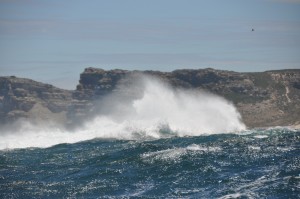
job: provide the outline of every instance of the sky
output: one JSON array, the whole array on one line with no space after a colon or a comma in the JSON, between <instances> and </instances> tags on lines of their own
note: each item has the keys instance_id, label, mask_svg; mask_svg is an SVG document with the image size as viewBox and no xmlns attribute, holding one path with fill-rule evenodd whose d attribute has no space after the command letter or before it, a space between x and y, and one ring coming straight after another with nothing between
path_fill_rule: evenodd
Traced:
<instances>
[{"instance_id":1,"label":"sky","mask_svg":"<svg viewBox=\"0 0 300 199\"><path fill-rule=\"evenodd\" d=\"M178 69L192 69L211 68L244 72L256 72L270 70L294 68L300 68L300 0L173 0L18 0L0 0L0 76L14 75L18 77L24 77L52 84L61 88L74 89L78 83L80 73L87 67L94 67L106 69L149 70L171 71Z\"/></svg>"}]
</instances>

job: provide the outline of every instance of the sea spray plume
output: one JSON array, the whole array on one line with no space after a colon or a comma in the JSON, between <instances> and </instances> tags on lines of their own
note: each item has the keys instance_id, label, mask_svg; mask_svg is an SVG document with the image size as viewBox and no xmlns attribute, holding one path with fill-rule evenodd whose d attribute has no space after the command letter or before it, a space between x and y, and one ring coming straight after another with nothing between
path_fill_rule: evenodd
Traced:
<instances>
[{"instance_id":1,"label":"sea spray plume","mask_svg":"<svg viewBox=\"0 0 300 199\"><path fill-rule=\"evenodd\" d=\"M59 127L54 124L48 125L46 123L34 124L25 121L18 124L17 128L12 129L0 134L0 149L11 148L40 147L47 147L61 143L72 143L97 138L132 139L137 139L156 138L176 136L196 136L204 134L225 133L244 130L245 126L241 121L240 115L232 104L220 97L206 92L189 90L175 89L166 83L150 76L145 76L138 73L133 76L123 79L113 92L100 100L95 111L97 114L94 119L88 121L80 128L73 130L69 130Z\"/></svg>"},{"instance_id":2,"label":"sea spray plume","mask_svg":"<svg viewBox=\"0 0 300 199\"><path fill-rule=\"evenodd\" d=\"M97 126L97 129L101 129L101 126L108 121L114 121L113 129L102 128L106 137L134 139L138 136L159 138L163 136L192 136L204 134L221 133L240 131L245 129L245 125L241 121L240 115L232 104L221 97L202 91L174 89L166 83L151 76L147 76L139 74L134 77L127 78L116 90L115 92L103 99L99 105L101 110L96 118L91 122L87 123L89 127Z\"/></svg>"}]
</instances>

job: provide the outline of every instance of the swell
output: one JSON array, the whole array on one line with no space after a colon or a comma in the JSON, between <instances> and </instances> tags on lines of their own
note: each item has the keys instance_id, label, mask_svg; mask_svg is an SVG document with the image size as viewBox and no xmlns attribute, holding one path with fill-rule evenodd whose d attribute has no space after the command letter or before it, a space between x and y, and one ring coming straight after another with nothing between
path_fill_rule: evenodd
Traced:
<instances>
[{"instance_id":1,"label":"swell","mask_svg":"<svg viewBox=\"0 0 300 199\"><path fill-rule=\"evenodd\" d=\"M101 139L73 144L62 144L46 149L32 149L5 151L0 151L0 198L33 198L37 197L48 198L93 198L97 197L112 198L142 197L149 198L279 198L299 198L299 131L292 131L276 128L274 129L253 131L242 135L230 134L221 134L193 137L176 137L147 141L105 140Z\"/></svg>"}]
</instances>

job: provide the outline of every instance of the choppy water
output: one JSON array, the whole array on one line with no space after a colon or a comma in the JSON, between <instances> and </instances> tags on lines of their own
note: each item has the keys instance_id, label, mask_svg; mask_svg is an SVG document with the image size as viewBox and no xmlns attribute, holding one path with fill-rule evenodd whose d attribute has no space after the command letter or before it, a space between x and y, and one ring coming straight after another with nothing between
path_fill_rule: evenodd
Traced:
<instances>
[{"instance_id":1,"label":"choppy water","mask_svg":"<svg viewBox=\"0 0 300 199\"><path fill-rule=\"evenodd\" d=\"M174 137L151 140L131 140L97 139L71 144L61 144L46 148L30 148L7 150L0 150L0 198L125 198L129 197L138 198L238 198L300 198L300 132L286 129L250 130L237 134L219 134L184 137Z\"/></svg>"},{"instance_id":2,"label":"choppy water","mask_svg":"<svg viewBox=\"0 0 300 199\"><path fill-rule=\"evenodd\" d=\"M108 95L95 104L95 117L73 130L62 128L55 124L33 123L26 121L20 121L0 130L0 198L138 198L300 198L300 132L281 128L246 131L240 115L233 104L221 97L206 93L202 91L175 89L155 79L148 77L143 77L128 87L123 87L118 91Z\"/></svg>"}]
</instances>

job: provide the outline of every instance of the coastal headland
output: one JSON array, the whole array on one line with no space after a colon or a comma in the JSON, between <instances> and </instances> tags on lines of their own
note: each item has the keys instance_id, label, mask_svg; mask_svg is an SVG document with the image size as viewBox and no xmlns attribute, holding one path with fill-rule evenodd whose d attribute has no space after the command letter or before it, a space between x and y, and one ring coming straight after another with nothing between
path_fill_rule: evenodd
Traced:
<instances>
[{"instance_id":1,"label":"coastal headland","mask_svg":"<svg viewBox=\"0 0 300 199\"><path fill-rule=\"evenodd\" d=\"M66 125L82 121L92 116L99 99L108 94L119 91L122 87L119 85L129 84L133 76L145 75L153 77L169 84L175 89L182 89L208 92L223 97L235 105L242 117L242 119L248 128L253 128L277 126L300 126L300 69L295 69L267 71L263 72L241 73L232 71L216 70L211 68L203 69L188 69L176 70L171 72L149 71L132 71L116 69L114 70L105 70L91 67L85 69L80 75L79 82L75 90L66 90L55 87L51 85L24 78L12 76L0 77L0 121L3 125L21 119L36 121L51 121Z\"/></svg>"}]
</instances>

